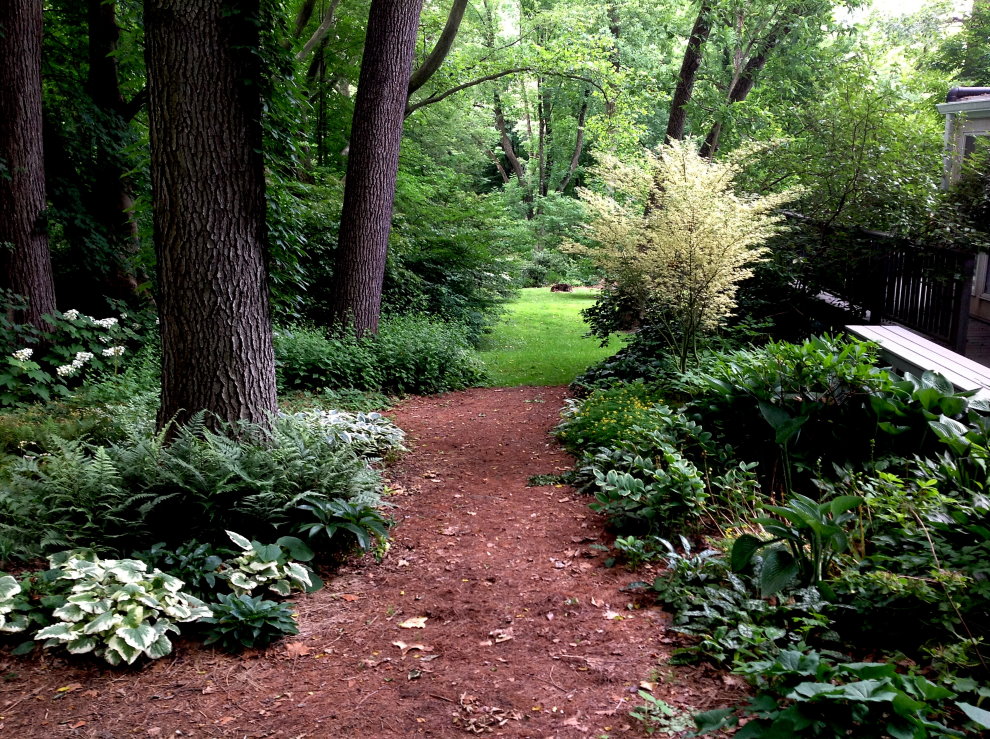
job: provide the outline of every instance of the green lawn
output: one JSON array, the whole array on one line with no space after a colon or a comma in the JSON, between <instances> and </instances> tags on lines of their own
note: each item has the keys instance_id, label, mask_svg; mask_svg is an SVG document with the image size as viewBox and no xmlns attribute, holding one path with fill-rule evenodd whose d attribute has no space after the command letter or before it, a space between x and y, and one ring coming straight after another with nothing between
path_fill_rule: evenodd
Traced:
<instances>
[{"instance_id":1,"label":"green lawn","mask_svg":"<svg viewBox=\"0 0 990 739\"><path fill-rule=\"evenodd\" d=\"M544 385L566 385L593 363L616 352L624 343L614 338L606 348L600 347L597 339L584 337L588 329L580 314L581 310L592 305L598 294L596 290L576 290L570 293L551 293L549 288L528 288L520 291L520 296L507 306L507 311L489 339L489 347L481 355L491 373L493 386Z\"/></svg>"}]
</instances>

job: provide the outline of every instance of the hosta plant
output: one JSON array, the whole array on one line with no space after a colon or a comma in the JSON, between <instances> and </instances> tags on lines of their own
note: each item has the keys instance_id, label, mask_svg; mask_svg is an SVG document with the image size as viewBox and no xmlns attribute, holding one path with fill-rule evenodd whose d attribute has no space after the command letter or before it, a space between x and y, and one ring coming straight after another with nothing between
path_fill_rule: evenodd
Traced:
<instances>
[{"instance_id":1,"label":"hosta plant","mask_svg":"<svg viewBox=\"0 0 990 739\"><path fill-rule=\"evenodd\" d=\"M20 621L8 615L15 609L17 603L16 596L21 593L21 588L13 576L5 575L0 578L0 631L9 632L14 632L23 630L24 626Z\"/></svg>"},{"instance_id":2,"label":"hosta plant","mask_svg":"<svg viewBox=\"0 0 990 739\"><path fill-rule=\"evenodd\" d=\"M137 560L102 560L90 552L70 552L65 555L52 557L52 566L61 569L60 579L73 582L66 604L53 611L53 617L59 621L39 631L35 636L35 640L44 640L44 647L64 646L71 654L93 653L104 658L110 665L131 664L142 656L154 659L168 655L172 648L168 633L179 633L176 622L189 622L210 616L212 612L199 599L182 592L183 581L156 570L149 571L146 564Z\"/></svg>"},{"instance_id":3,"label":"hosta plant","mask_svg":"<svg viewBox=\"0 0 990 739\"><path fill-rule=\"evenodd\" d=\"M274 544L263 544L227 530L228 537L242 550L242 554L225 562L226 569L221 572L235 594L248 594L261 586L280 595L287 597L293 588L311 593L323 586L322 581L310 569L298 563L312 560L314 552L299 538L287 536L279 538Z\"/></svg>"},{"instance_id":4,"label":"hosta plant","mask_svg":"<svg viewBox=\"0 0 990 739\"><path fill-rule=\"evenodd\" d=\"M216 603L210 604L213 615L202 622L210 625L203 644L209 645L214 644L228 651L238 651L245 648L261 648L286 635L293 635L299 633L290 604L272 601L242 593L242 594L219 595Z\"/></svg>"},{"instance_id":5,"label":"hosta plant","mask_svg":"<svg viewBox=\"0 0 990 739\"><path fill-rule=\"evenodd\" d=\"M360 547L366 551L372 548L376 540L382 541L387 539L389 523L378 510L371 506L340 499L330 499L314 496L306 496L298 507L299 511L305 511L312 520L306 521L298 526L298 531L304 534L311 540L323 538L329 541L340 531L347 531L354 535Z\"/></svg>"}]
</instances>

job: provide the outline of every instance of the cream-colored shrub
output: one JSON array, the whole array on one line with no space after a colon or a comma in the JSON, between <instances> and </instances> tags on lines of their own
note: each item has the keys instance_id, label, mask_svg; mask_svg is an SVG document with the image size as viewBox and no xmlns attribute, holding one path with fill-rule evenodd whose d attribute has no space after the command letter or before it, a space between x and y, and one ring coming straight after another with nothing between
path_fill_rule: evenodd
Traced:
<instances>
[{"instance_id":1,"label":"cream-colored shrub","mask_svg":"<svg viewBox=\"0 0 990 739\"><path fill-rule=\"evenodd\" d=\"M592 256L609 279L625 293L658 306L663 328L684 367L699 335L716 329L734 312L737 285L752 274L752 266L765 252L764 243L779 230L782 217L776 210L798 194L794 191L756 197L737 194L733 185L744 158L753 152L745 148L715 162L697 155L697 142L690 139L663 145L656 154L647 153L643 164L624 163L605 155L594 172L604 187L600 192L585 188L578 191L588 213L586 245L571 244L569 248Z\"/></svg>"}]
</instances>

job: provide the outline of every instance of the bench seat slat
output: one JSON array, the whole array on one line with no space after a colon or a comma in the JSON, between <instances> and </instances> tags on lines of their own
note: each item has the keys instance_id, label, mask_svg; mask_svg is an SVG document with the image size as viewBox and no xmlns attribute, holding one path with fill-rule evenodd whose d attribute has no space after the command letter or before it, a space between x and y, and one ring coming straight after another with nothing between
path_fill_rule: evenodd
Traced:
<instances>
[{"instance_id":1,"label":"bench seat slat","mask_svg":"<svg viewBox=\"0 0 990 739\"><path fill-rule=\"evenodd\" d=\"M928 370L942 374L957 388L963 390L990 389L990 368L987 367L935 343L916 333L900 326L851 325L846 327L849 332L861 338L873 341L880 345L884 357L897 369L909 371L916 374Z\"/></svg>"}]
</instances>

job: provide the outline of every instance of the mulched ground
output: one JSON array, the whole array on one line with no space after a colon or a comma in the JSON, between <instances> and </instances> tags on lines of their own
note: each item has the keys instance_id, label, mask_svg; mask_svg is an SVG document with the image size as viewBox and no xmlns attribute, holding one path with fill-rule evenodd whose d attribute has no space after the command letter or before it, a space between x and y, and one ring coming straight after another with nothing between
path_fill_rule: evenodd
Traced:
<instances>
[{"instance_id":1,"label":"mulched ground","mask_svg":"<svg viewBox=\"0 0 990 739\"><path fill-rule=\"evenodd\" d=\"M604 553L592 546L610 543L600 518L567 486L526 487L530 476L563 472L573 462L547 433L558 422L564 388L473 389L403 402L391 414L408 433L412 452L389 471L396 526L391 551L380 565L368 558L341 569L320 593L296 598L301 634L262 651L232 657L180 640L173 656L135 669L111 670L94 661L61 659L48 654L16 659L0 653L0 736L19 737L338 737L453 737L476 733L510 737L613 737L644 734L627 713L640 702L641 683L674 707L704 710L739 699L739 681L709 669L666 666L666 658L676 637L666 631L668 616L620 589L631 581L651 576L603 566Z\"/></svg>"}]
</instances>

